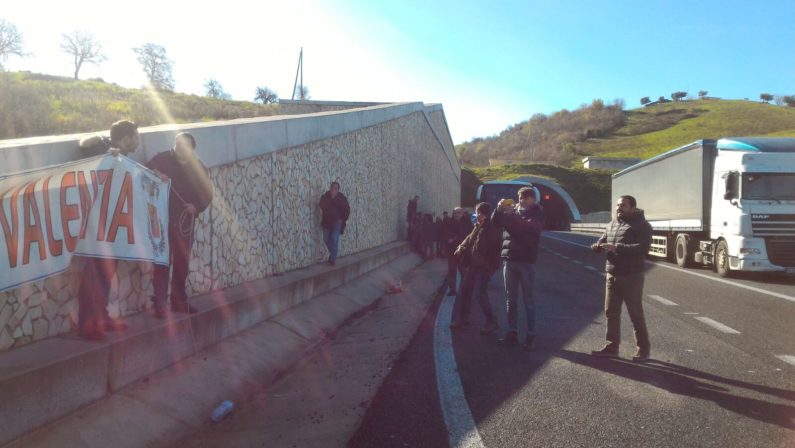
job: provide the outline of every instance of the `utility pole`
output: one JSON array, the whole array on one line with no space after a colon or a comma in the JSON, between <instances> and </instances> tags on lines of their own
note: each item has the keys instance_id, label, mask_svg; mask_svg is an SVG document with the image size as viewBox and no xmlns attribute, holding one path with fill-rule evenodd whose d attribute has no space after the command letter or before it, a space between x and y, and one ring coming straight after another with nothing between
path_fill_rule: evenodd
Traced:
<instances>
[{"instance_id":1,"label":"utility pole","mask_svg":"<svg viewBox=\"0 0 795 448\"><path fill-rule=\"evenodd\" d=\"M303 70L303 49L301 46L298 62L295 80L293 89L293 93L291 99L295 100L296 88L298 86L299 78L299 72L300 74L300 90L299 92L300 96L300 100L304 100Z\"/></svg>"}]
</instances>

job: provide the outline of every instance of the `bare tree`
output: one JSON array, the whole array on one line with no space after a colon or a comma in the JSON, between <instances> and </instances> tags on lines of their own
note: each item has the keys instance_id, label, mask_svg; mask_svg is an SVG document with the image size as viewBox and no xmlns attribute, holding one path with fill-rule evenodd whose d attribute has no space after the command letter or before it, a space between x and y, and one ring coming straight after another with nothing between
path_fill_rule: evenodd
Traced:
<instances>
[{"instance_id":1,"label":"bare tree","mask_svg":"<svg viewBox=\"0 0 795 448\"><path fill-rule=\"evenodd\" d=\"M165 47L151 43L147 43L140 47L133 48L139 62L150 83L155 89L162 90L173 91L175 86L172 74L173 70L172 61L167 57Z\"/></svg>"},{"instance_id":2,"label":"bare tree","mask_svg":"<svg viewBox=\"0 0 795 448\"><path fill-rule=\"evenodd\" d=\"M231 100L231 95L224 91L223 87L218 80L212 79L208 79L204 85L206 92L206 96L216 99L223 100Z\"/></svg>"},{"instance_id":3,"label":"bare tree","mask_svg":"<svg viewBox=\"0 0 795 448\"><path fill-rule=\"evenodd\" d=\"M774 98L774 103L779 106L783 106L784 104L784 96L780 95L775 95Z\"/></svg>"},{"instance_id":4,"label":"bare tree","mask_svg":"<svg viewBox=\"0 0 795 448\"><path fill-rule=\"evenodd\" d=\"M763 102L768 103L773 100L773 95L772 95L768 93L762 93L761 95L760 93L760 98Z\"/></svg>"},{"instance_id":5,"label":"bare tree","mask_svg":"<svg viewBox=\"0 0 795 448\"><path fill-rule=\"evenodd\" d=\"M0 70L4 70L4 65L10 56L24 57L28 55L23 50L23 37L14 24L0 17Z\"/></svg>"},{"instance_id":6,"label":"bare tree","mask_svg":"<svg viewBox=\"0 0 795 448\"><path fill-rule=\"evenodd\" d=\"M263 104L273 104L278 102L278 95L276 92L265 86L258 86L256 90L254 101L256 102L260 102Z\"/></svg>"},{"instance_id":7,"label":"bare tree","mask_svg":"<svg viewBox=\"0 0 795 448\"><path fill-rule=\"evenodd\" d=\"M645 105L644 106L650 103L651 102L649 97L647 96L640 99L640 101L641 105Z\"/></svg>"},{"instance_id":8,"label":"bare tree","mask_svg":"<svg viewBox=\"0 0 795 448\"><path fill-rule=\"evenodd\" d=\"M791 95L793 96L785 96L782 98L784 103L789 107L795 107L795 95Z\"/></svg>"},{"instance_id":9,"label":"bare tree","mask_svg":"<svg viewBox=\"0 0 795 448\"><path fill-rule=\"evenodd\" d=\"M73 57L74 69L74 80L78 79L80 68L86 63L98 64L107 59L103 53L101 44L90 33L83 31L74 31L69 34L62 34L63 41L60 46L63 51Z\"/></svg>"},{"instance_id":10,"label":"bare tree","mask_svg":"<svg viewBox=\"0 0 795 448\"><path fill-rule=\"evenodd\" d=\"M675 101L680 101L687 96L687 92L682 91L678 91L671 94L671 98Z\"/></svg>"},{"instance_id":11,"label":"bare tree","mask_svg":"<svg viewBox=\"0 0 795 448\"><path fill-rule=\"evenodd\" d=\"M698 93L699 99L703 99L702 100L707 96L708 92L709 91L701 90Z\"/></svg>"}]
</instances>

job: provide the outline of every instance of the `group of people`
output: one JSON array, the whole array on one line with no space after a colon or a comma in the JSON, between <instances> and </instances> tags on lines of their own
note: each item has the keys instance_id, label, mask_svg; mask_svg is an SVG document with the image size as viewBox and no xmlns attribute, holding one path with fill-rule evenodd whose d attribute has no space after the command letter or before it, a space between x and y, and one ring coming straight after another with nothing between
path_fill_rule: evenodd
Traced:
<instances>
[{"instance_id":1,"label":"group of people","mask_svg":"<svg viewBox=\"0 0 795 448\"><path fill-rule=\"evenodd\" d=\"M518 203L509 198L502 199L494 210L487 202L476 205L477 223L460 242L450 239L449 243L454 245L449 258L446 285L450 295L456 296L457 318L449 325L456 331L470 326L471 302L474 295L485 317L485 326L479 331L483 335L491 335L500 328L488 297L487 288L491 278L502 266L503 284L506 298L507 330L497 343L504 346L519 346L518 313L520 298L524 309L526 320L526 335L521 348L526 351L533 351L536 335L536 310L534 296L535 265L537 260L541 233L544 227L545 216L542 207L537 202L534 187L523 187L518 192ZM591 351L594 356L619 356L621 309L625 303L633 325L637 351L633 357L634 361L647 361L650 356L650 343L642 306L645 258L651 243L651 227L631 195L620 196L616 206L616 217L607 227L605 234L591 246L593 251L607 254L606 268L605 313L607 320L606 344L602 349ZM456 290L456 277L461 273L461 286Z\"/></svg>"},{"instance_id":2,"label":"group of people","mask_svg":"<svg viewBox=\"0 0 795 448\"><path fill-rule=\"evenodd\" d=\"M445 210L441 216L436 216L432 213L417 211L420 196L414 196L408 203L406 216L407 228L407 237L412 251L422 255L425 259L449 257L455 248L472 229L472 224L463 208L458 207L453 210L452 217Z\"/></svg>"},{"instance_id":3,"label":"group of people","mask_svg":"<svg viewBox=\"0 0 795 448\"><path fill-rule=\"evenodd\" d=\"M195 153L197 142L191 133L183 132L176 135L173 147L155 156L145 164L162 179L171 181L169 200L169 219L168 232L170 251L170 265L155 265L153 276L153 310L156 317L162 319L166 318L170 284L170 308L173 313L196 313L196 309L187 303L186 282L194 231L195 217L209 206L213 197L213 189L206 166L199 160ZM117 260L97 257L83 257L83 272L78 294L78 336L92 340L104 339L106 331L123 331L128 327L125 323L110 317L107 308L112 279L117 269ZM109 153L127 155L136 151L140 141L137 124L131 121L123 120L115 123L110 127Z\"/></svg>"}]
</instances>

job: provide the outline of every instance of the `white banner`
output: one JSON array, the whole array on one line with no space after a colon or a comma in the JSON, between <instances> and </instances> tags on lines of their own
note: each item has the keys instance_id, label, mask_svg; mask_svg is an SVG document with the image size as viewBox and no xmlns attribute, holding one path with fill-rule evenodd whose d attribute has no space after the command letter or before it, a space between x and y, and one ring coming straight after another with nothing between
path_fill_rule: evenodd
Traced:
<instances>
[{"instance_id":1,"label":"white banner","mask_svg":"<svg viewBox=\"0 0 795 448\"><path fill-rule=\"evenodd\" d=\"M107 154L65 164L8 175L0 176L0 291L11 289L25 283L50 277L66 270L73 255L78 255L126 260L145 260L168 265L169 255L168 232L168 199L170 182L164 182L142 165L124 156Z\"/></svg>"}]
</instances>

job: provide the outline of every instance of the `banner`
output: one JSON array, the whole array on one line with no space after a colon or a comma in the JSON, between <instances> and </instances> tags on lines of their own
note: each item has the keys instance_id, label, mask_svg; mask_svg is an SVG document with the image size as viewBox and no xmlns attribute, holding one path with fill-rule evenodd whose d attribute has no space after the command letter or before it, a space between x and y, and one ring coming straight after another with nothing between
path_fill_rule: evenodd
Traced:
<instances>
[{"instance_id":1,"label":"banner","mask_svg":"<svg viewBox=\"0 0 795 448\"><path fill-rule=\"evenodd\" d=\"M142 165L122 155L105 154L96 157L30 171L0 176L0 291L11 289L28 282L39 280L58 274L67 269L73 255L130 260L142 260L167 265L169 260L168 227L168 200L170 181L163 181Z\"/></svg>"}]
</instances>

